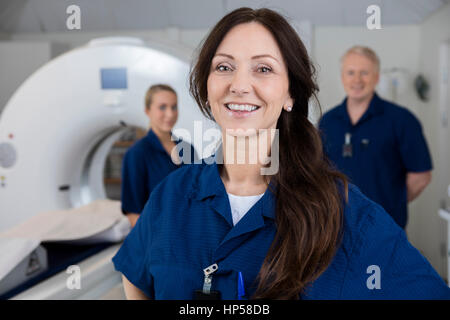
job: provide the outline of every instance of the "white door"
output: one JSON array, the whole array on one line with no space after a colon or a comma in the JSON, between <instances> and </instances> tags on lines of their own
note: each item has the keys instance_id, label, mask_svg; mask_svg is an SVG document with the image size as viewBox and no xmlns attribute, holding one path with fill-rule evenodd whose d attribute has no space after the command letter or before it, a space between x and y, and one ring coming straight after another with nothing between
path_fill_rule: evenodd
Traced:
<instances>
[{"instance_id":1,"label":"white door","mask_svg":"<svg viewBox=\"0 0 450 320\"><path fill-rule=\"evenodd\" d=\"M440 169L437 178L440 191L440 208L450 210L450 118L450 61L450 40L442 43L440 48L439 65L439 157ZM450 286L450 224L449 215L442 211L441 217L447 221L447 246L446 250L447 260L447 279Z\"/></svg>"}]
</instances>

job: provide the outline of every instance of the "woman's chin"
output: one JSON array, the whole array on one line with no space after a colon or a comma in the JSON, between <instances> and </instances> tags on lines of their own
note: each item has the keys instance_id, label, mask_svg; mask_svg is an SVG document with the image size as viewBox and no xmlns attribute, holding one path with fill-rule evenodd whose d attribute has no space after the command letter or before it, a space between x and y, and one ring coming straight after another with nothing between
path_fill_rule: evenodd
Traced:
<instances>
[{"instance_id":1,"label":"woman's chin","mask_svg":"<svg viewBox=\"0 0 450 320\"><path fill-rule=\"evenodd\" d=\"M248 137L255 136L262 131L264 131L264 128L260 128L256 126L230 126L228 127L227 127L223 130L225 134L229 136L240 137Z\"/></svg>"},{"instance_id":2,"label":"woman's chin","mask_svg":"<svg viewBox=\"0 0 450 320\"><path fill-rule=\"evenodd\" d=\"M153 126L153 129L163 134L170 134L172 131L173 127L165 126Z\"/></svg>"}]
</instances>

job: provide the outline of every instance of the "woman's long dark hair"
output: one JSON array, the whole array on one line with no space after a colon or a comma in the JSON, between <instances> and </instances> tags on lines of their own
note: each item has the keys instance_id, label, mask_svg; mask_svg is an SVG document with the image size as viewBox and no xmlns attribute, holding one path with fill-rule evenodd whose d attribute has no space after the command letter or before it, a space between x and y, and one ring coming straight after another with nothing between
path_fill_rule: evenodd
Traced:
<instances>
[{"instance_id":1,"label":"woman's long dark hair","mask_svg":"<svg viewBox=\"0 0 450 320\"><path fill-rule=\"evenodd\" d=\"M317 101L316 93L318 88L315 82L315 69L302 42L295 31L281 15L269 9L261 9L239 8L228 14L217 23L201 46L196 63L193 67L190 76L190 90L204 115L213 118L207 102L207 82L210 72L211 62L220 43L230 29L239 24L253 22L259 23L272 33L278 44L288 70L290 96L294 99L294 104L291 112L282 112L276 125L279 130L279 172L272 177L275 187L277 233L263 263L257 279L258 285L253 298L282 299L297 299L300 293L304 293L307 285L314 281L330 264L339 245L342 227L344 198L347 199L347 182L345 176L331 169L323 152L321 139L317 130L308 119L308 103L313 96Z\"/></svg>"}]
</instances>

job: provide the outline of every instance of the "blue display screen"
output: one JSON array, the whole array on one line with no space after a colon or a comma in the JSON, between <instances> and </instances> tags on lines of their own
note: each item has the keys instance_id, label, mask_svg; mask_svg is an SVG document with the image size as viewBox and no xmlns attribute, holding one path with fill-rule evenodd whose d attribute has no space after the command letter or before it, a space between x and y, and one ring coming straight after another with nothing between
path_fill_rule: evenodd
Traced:
<instances>
[{"instance_id":1,"label":"blue display screen","mask_svg":"<svg viewBox=\"0 0 450 320\"><path fill-rule=\"evenodd\" d=\"M127 69L125 68L102 68L101 70L100 68L101 78L101 88L104 89L127 89Z\"/></svg>"}]
</instances>

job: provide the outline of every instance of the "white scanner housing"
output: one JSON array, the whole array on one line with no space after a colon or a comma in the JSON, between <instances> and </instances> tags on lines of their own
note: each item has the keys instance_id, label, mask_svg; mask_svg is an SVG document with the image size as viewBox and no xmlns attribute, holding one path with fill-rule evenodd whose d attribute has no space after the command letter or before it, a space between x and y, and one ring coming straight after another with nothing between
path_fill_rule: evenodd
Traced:
<instances>
[{"instance_id":1,"label":"white scanner housing","mask_svg":"<svg viewBox=\"0 0 450 320\"><path fill-rule=\"evenodd\" d=\"M144 98L146 90L153 84L162 83L171 85L178 94L179 117L175 128L184 128L193 133L194 120L205 122L205 128L213 125L202 115L188 91L189 63L173 55L146 46L141 40L132 38L106 38L93 40L88 44L57 57L39 69L22 84L9 101L0 117L0 232L13 226L42 211L70 208L86 204L96 199L106 198L103 180L103 170L107 155L112 145L129 126L148 128L148 119L144 112Z\"/></svg>"}]
</instances>

